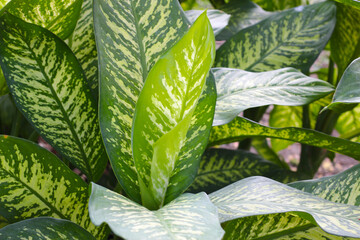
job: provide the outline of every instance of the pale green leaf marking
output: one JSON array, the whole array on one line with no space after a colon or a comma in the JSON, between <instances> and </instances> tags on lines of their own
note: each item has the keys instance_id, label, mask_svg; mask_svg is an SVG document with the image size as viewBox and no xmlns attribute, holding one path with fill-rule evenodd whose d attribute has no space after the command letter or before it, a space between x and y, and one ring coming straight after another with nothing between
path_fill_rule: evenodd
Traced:
<instances>
[{"instance_id":1,"label":"pale green leaf marking","mask_svg":"<svg viewBox=\"0 0 360 240\"><path fill-rule=\"evenodd\" d=\"M227 25L229 21L230 17L230 15L225 13L225 12L218 10L207 10L207 16L209 19L214 32L215 36L219 34ZM203 11L201 10L190 10L185 12L186 15L190 22L193 24L198 17L200 16Z\"/></svg>"},{"instance_id":2,"label":"pale green leaf marking","mask_svg":"<svg viewBox=\"0 0 360 240\"><path fill-rule=\"evenodd\" d=\"M349 111L347 111L341 114L338 119L336 123L336 129L340 135L340 137L348 139L352 141L359 142L360 142L360 105L356 106L356 107Z\"/></svg>"},{"instance_id":3,"label":"pale green leaf marking","mask_svg":"<svg viewBox=\"0 0 360 240\"><path fill-rule=\"evenodd\" d=\"M357 0L334 0L342 4L350 6L355 8L360 9L360 2Z\"/></svg>"}]
</instances>

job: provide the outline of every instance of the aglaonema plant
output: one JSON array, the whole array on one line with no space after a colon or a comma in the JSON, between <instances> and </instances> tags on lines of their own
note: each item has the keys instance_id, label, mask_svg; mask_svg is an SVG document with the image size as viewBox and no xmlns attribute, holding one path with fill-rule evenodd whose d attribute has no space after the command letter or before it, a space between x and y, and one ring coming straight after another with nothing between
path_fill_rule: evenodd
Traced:
<instances>
[{"instance_id":1,"label":"aglaonema plant","mask_svg":"<svg viewBox=\"0 0 360 240\"><path fill-rule=\"evenodd\" d=\"M272 104L287 105L304 105L319 99L334 91L329 83L309 77L293 68L307 69L325 45L334 25L335 4L327 2L282 12L277 15L265 14L271 18L230 38L228 43L216 52L214 35L219 38L226 23L216 24L214 17L227 22L230 16L219 11L189 12L185 15L177 1L140 0L136 1L90 0L61 2L48 0L29 3L22 1L8 1L1 11L0 24L0 63L8 89L18 109L36 131L56 150L57 156L29 141L8 135L0 135L0 239L28 238L45 239L107 239L109 234L107 224L115 235L128 239L234 239L289 237L295 239L303 236L335 239L339 236L360 237L360 222L358 166L334 177L314 182L297 182L287 185L262 177L253 177L237 181L247 176L256 175L268 176L283 182L289 182L299 178L297 174L289 171L279 159L275 164L256 155L242 150L209 149L203 154L207 147L249 136L281 136L347 154L358 159L357 143L329 136L310 130L269 128L236 116L245 109ZM247 41L247 37L272 30L277 22L294 24L285 29L277 29L280 43L290 39L286 47L273 43L266 45L271 53L264 57ZM222 61L236 63L237 48L244 49L255 59L247 58L243 70L221 65ZM300 24L307 32L320 31L314 38L309 38L292 53L290 40L305 39L301 33L291 34ZM122 189L100 186L101 178L109 179L107 163L108 159ZM344 102L356 102L356 92L344 100L347 91L338 87L331 109ZM292 64L282 63L279 58L292 55ZM57 13L47 17L47 12L54 7ZM33 8L39 8L38 15L30 14ZM303 134L300 141L297 134L300 130ZM254 73L262 67L265 72ZM83 172L80 178L75 172ZM191 27L188 18L194 22Z\"/></svg>"}]
</instances>

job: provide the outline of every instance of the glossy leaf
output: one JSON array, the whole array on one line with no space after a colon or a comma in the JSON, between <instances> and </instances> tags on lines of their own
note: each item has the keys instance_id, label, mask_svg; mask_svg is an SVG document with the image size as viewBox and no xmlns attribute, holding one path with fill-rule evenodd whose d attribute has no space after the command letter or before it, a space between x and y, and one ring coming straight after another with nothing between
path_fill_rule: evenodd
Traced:
<instances>
[{"instance_id":1,"label":"glossy leaf","mask_svg":"<svg viewBox=\"0 0 360 240\"><path fill-rule=\"evenodd\" d=\"M82 0L64 0L60 1L54 0L34 0L30 1L24 0L12 0L7 2L9 3L2 9L1 9L0 13L7 11L16 16L27 22L35 24L49 30L61 38L65 39L71 34L75 27L81 8Z\"/></svg>"},{"instance_id":2,"label":"glossy leaf","mask_svg":"<svg viewBox=\"0 0 360 240\"><path fill-rule=\"evenodd\" d=\"M230 15L225 13L225 12L218 10L207 10L207 16L209 19L214 32L215 36L219 34L228 24L230 17ZM200 16L203 11L201 10L190 10L185 12L186 15L190 22L193 24L198 17Z\"/></svg>"},{"instance_id":3,"label":"glossy leaf","mask_svg":"<svg viewBox=\"0 0 360 240\"><path fill-rule=\"evenodd\" d=\"M314 130L291 127L281 128L275 128L267 127L247 119L238 117L228 124L220 126L213 127L210 137L208 146L211 146L228 143L237 141L245 137L259 136L273 138L288 140L322 148L352 157L355 159L360 159L360 143L351 142L351 141L331 136Z\"/></svg>"},{"instance_id":4,"label":"glossy leaf","mask_svg":"<svg viewBox=\"0 0 360 240\"><path fill-rule=\"evenodd\" d=\"M93 240L97 239L84 229L78 225L70 221L50 218L41 217L43 218L37 218L26 220L16 223L12 224L0 229L0 238L5 240L29 239L46 240L51 239L66 240L70 239L77 240L82 240L84 239Z\"/></svg>"},{"instance_id":5,"label":"glossy leaf","mask_svg":"<svg viewBox=\"0 0 360 240\"><path fill-rule=\"evenodd\" d=\"M213 149L208 149L204 154L201 161L199 170L194 182L187 191L195 193L203 191L210 193L244 178L252 176L265 176L281 182L291 182L297 180L296 174L290 171L285 170L255 154L246 151L222 149L215 148Z\"/></svg>"},{"instance_id":6,"label":"glossy leaf","mask_svg":"<svg viewBox=\"0 0 360 240\"><path fill-rule=\"evenodd\" d=\"M0 0L0 9L4 8L11 0Z\"/></svg>"},{"instance_id":7,"label":"glossy leaf","mask_svg":"<svg viewBox=\"0 0 360 240\"><path fill-rule=\"evenodd\" d=\"M115 234L126 239L188 239L220 239L224 233L220 225L217 215L217 211L205 193L193 194L184 194L172 202L157 211L151 211L140 205L114 192L95 184L92 184L92 191L89 203L89 210L91 219L95 225L99 225L105 221Z\"/></svg>"},{"instance_id":8,"label":"glossy leaf","mask_svg":"<svg viewBox=\"0 0 360 240\"><path fill-rule=\"evenodd\" d=\"M325 46L330 37L335 24L335 4L331 2L324 2L317 4L298 7L277 13L254 25L240 31L219 48L217 52L216 63L216 67L224 67L237 68L249 71L260 71L273 70L286 67L293 67L299 69L303 72L307 72L321 51Z\"/></svg>"},{"instance_id":9,"label":"glossy leaf","mask_svg":"<svg viewBox=\"0 0 360 240\"><path fill-rule=\"evenodd\" d=\"M186 138L196 106L203 90L208 73L215 57L215 39L210 23L205 13L203 13L184 36L165 54L156 63L149 73L136 105L132 135L132 148L136 168L139 178L143 204L150 208L150 203L146 199L144 193L148 191L155 204L151 204L151 208L161 207L164 203L166 191L181 149L187 143ZM197 166L194 162L193 167Z\"/></svg>"},{"instance_id":10,"label":"glossy leaf","mask_svg":"<svg viewBox=\"0 0 360 240\"><path fill-rule=\"evenodd\" d=\"M358 220L360 212L360 207L336 203L325 200L266 178L260 177L252 177L237 182L209 195L211 200L218 208L220 221L225 222L238 218L259 215L277 213L292 212L299 216L309 220L313 223L318 225L325 231L331 234L349 237L360 237L360 221Z\"/></svg>"},{"instance_id":11,"label":"glossy leaf","mask_svg":"<svg viewBox=\"0 0 360 240\"><path fill-rule=\"evenodd\" d=\"M327 82L313 78L308 77L295 69L287 68L271 71L258 73L248 72L239 69L217 68L213 68L212 71L215 77L218 97L217 99L215 115L213 124L214 126L228 123L244 110L250 108L274 104L292 106L305 105L327 95L333 91L333 87Z\"/></svg>"},{"instance_id":12,"label":"glossy leaf","mask_svg":"<svg viewBox=\"0 0 360 240\"><path fill-rule=\"evenodd\" d=\"M80 177L73 172L54 155L38 145L28 141L4 135L0 135L0 215L4 217L11 223L17 222L25 219L42 216L48 216L57 218L68 219L78 224L100 238L104 237L104 228L96 228L90 221L87 207L88 203L88 186Z\"/></svg>"},{"instance_id":13,"label":"glossy leaf","mask_svg":"<svg viewBox=\"0 0 360 240\"><path fill-rule=\"evenodd\" d=\"M64 42L48 31L35 25L25 23L21 20L6 13L1 20L0 41L3 46L0 50L0 63L11 92L17 106L22 113L48 143L86 174L89 179L98 180L102 174L107 162L107 157L102 143L95 103L92 99L82 69L74 55Z\"/></svg>"},{"instance_id":14,"label":"glossy leaf","mask_svg":"<svg viewBox=\"0 0 360 240\"><path fill-rule=\"evenodd\" d=\"M106 0L94 0L94 17L95 35L98 47L100 79L100 101L99 106L101 130L104 141L114 172L122 187L130 197L136 201L141 202L139 186L132 156L131 141L131 131L135 106L139 95L149 71L162 54L177 42L188 28L187 20L177 0L172 0L164 2L157 0L128 0L124 1Z\"/></svg>"},{"instance_id":15,"label":"glossy leaf","mask_svg":"<svg viewBox=\"0 0 360 240\"><path fill-rule=\"evenodd\" d=\"M360 2L357 0L334 0L342 4L350 6L355 8L360 9Z\"/></svg>"}]
</instances>

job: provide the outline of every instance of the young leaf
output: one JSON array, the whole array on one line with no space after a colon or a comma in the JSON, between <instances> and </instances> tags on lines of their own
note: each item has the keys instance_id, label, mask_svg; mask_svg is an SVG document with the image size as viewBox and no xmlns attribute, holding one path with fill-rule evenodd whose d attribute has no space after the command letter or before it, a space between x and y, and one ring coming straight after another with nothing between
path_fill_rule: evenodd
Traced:
<instances>
[{"instance_id":1,"label":"young leaf","mask_svg":"<svg viewBox=\"0 0 360 240\"><path fill-rule=\"evenodd\" d=\"M49 240L47 239L69 240L67 239L80 240L93 240L97 239L84 229L78 225L70 221L44 217L21 221L17 223L12 224L0 229L0 238L9 240L24 239Z\"/></svg>"},{"instance_id":2,"label":"young leaf","mask_svg":"<svg viewBox=\"0 0 360 240\"><path fill-rule=\"evenodd\" d=\"M317 224L325 231L331 234L349 237L360 237L360 221L358 220L360 212L360 207L336 203L331 202L303 192L266 178L260 177L252 177L237 182L209 195L211 200L219 210L219 217L221 222L224 222L243 217L276 213L293 212L297 215L311 221L313 224Z\"/></svg>"},{"instance_id":3,"label":"young leaf","mask_svg":"<svg viewBox=\"0 0 360 240\"><path fill-rule=\"evenodd\" d=\"M314 130L291 127L281 128L275 128L267 127L247 119L238 117L231 122L225 125L214 127L211 132L208 146L212 146L222 144L238 141L244 137L258 136L282 139L301 143L313 146L327 149L331 151L347 155L356 159L360 159L360 143L351 142L351 141L331 136Z\"/></svg>"},{"instance_id":4,"label":"young leaf","mask_svg":"<svg viewBox=\"0 0 360 240\"><path fill-rule=\"evenodd\" d=\"M139 179L145 186L140 185L143 204L150 208L161 207L164 203L166 191L181 149L186 143L186 137L197 104L205 84L207 76L215 56L215 38L205 11L195 22L186 34L165 54L156 63L149 73L136 105L132 135L132 147L135 164ZM146 202L143 192L149 192L155 204Z\"/></svg>"},{"instance_id":5,"label":"young leaf","mask_svg":"<svg viewBox=\"0 0 360 240\"><path fill-rule=\"evenodd\" d=\"M89 202L89 206L90 218L95 225L99 225L106 222L115 234L126 239L188 239L221 239L223 232L219 222L216 209L205 193L193 194L184 194L172 202L157 211L151 211L140 205L126 198L125 197L93 183L92 186L92 191Z\"/></svg>"},{"instance_id":6,"label":"young leaf","mask_svg":"<svg viewBox=\"0 0 360 240\"><path fill-rule=\"evenodd\" d=\"M260 71L273 70L286 67L293 67L299 69L303 72L307 72L321 51L325 46L330 37L335 24L335 12L336 8L333 2L326 1L322 3L306 6L301 6L278 13L271 16L253 26L243 29L230 39L218 49L215 64L218 67L224 67L237 68L249 71Z\"/></svg>"},{"instance_id":7,"label":"young leaf","mask_svg":"<svg viewBox=\"0 0 360 240\"><path fill-rule=\"evenodd\" d=\"M95 103L91 97L82 69L72 52L63 41L47 30L32 24L27 23L9 14L5 14L0 20L0 42L2 46L0 50L0 63L11 92L18 108L28 120L33 125L43 138L77 167L86 174L89 179L98 180L103 172L107 161L107 157L102 143Z\"/></svg>"},{"instance_id":8,"label":"young leaf","mask_svg":"<svg viewBox=\"0 0 360 240\"><path fill-rule=\"evenodd\" d=\"M136 201L141 202L139 186L132 156L131 141L131 131L135 106L139 95L149 71L162 54L178 41L188 28L188 22L177 0L170 0L165 2L157 0L126 0L122 1L112 0L94 0L94 19L95 35L98 48L100 79L100 101L99 106L101 130L104 141L114 172L122 187L130 197Z\"/></svg>"},{"instance_id":9,"label":"young leaf","mask_svg":"<svg viewBox=\"0 0 360 240\"><path fill-rule=\"evenodd\" d=\"M224 11L216 10L208 10L207 12L207 16L209 19L214 32L215 36L219 34L227 25L229 21L230 17L230 15L223 12ZM191 23L194 23L196 19L200 16L203 11L201 10L190 10L185 12L185 13L187 17Z\"/></svg>"},{"instance_id":10,"label":"young leaf","mask_svg":"<svg viewBox=\"0 0 360 240\"><path fill-rule=\"evenodd\" d=\"M308 77L295 69L287 68L271 71L258 73L248 72L239 69L217 68L213 68L212 71L215 77L218 97L213 125L221 125L229 122L245 109L273 104L291 106L304 105L325 96L333 91L333 87L327 82L313 78Z\"/></svg>"},{"instance_id":11,"label":"young leaf","mask_svg":"<svg viewBox=\"0 0 360 240\"><path fill-rule=\"evenodd\" d=\"M11 223L34 217L44 216L48 216L57 218L68 219L78 224L100 238L103 238L106 233L104 227L96 228L90 221L87 207L88 201L88 186L80 177L73 172L54 155L38 145L28 141L0 134L0 215L4 217Z\"/></svg>"}]
</instances>

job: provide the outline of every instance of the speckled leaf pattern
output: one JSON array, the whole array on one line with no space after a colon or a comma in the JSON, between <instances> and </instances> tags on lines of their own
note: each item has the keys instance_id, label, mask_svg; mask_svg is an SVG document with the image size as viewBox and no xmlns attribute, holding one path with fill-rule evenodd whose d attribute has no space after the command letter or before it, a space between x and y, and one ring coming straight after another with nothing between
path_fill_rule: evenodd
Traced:
<instances>
[{"instance_id":1,"label":"speckled leaf pattern","mask_svg":"<svg viewBox=\"0 0 360 240\"><path fill-rule=\"evenodd\" d=\"M165 54L156 63L149 73L136 105L132 135L132 146L134 159L137 172L145 186L140 185L141 194L147 188L157 206L163 205L168 184L182 147L187 144L186 137L197 104L205 85L206 78L215 58L215 41L213 31L205 11L199 17L185 35ZM196 144L204 144L202 141Z\"/></svg>"},{"instance_id":2,"label":"speckled leaf pattern","mask_svg":"<svg viewBox=\"0 0 360 240\"><path fill-rule=\"evenodd\" d=\"M237 68L250 71L262 71L273 70L286 67L293 67L299 69L304 72L307 72L327 42L330 37L335 24L335 12L336 8L334 2L324 2L318 4L310 5L305 7L301 6L275 14L256 24L240 31L219 48L217 52L216 63L216 67L224 67Z\"/></svg>"},{"instance_id":3,"label":"speckled leaf pattern","mask_svg":"<svg viewBox=\"0 0 360 240\"><path fill-rule=\"evenodd\" d=\"M74 30L81 8L82 0L64 0L60 1L56 0L11 0L1 12L5 10L27 22L32 23L45 28L49 30L58 36L63 39L67 38L72 32Z\"/></svg>"},{"instance_id":4,"label":"speckled leaf pattern","mask_svg":"<svg viewBox=\"0 0 360 240\"><path fill-rule=\"evenodd\" d=\"M69 45L75 55L79 61L84 71L88 84L91 89L92 93L96 100L98 99L98 84L98 62L94 31L93 12L93 0L84 0L81 10L79 19L73 33L70 37L69 41Z\"/></svg>"},{"instance_id":5,"label":"speckled leaf pattern","mask_svg":"<svg viewBox=\"0 0 360 240\"><path fill-rule=\"evenodd\" d=\"M104 1L94 0L94 17L95 35L98 47L100 79L100 124L105 145L114 171L122 187L130 197L136 201L141 202L137 177L132 157L131 140L131 131L134 112L137 100L146 78L150 69L164 52L176 43L188 28L187 20L177 0L164 1L160 0L128 0L122 1L108 0Z\"/></svg>"},{"instance_id":6,"label":"speckled leaf pattern","mask_svg":"<svg viewBox=\"0 0 360 240\"><path fill-rule=\"evenodd\" d=\"M4 217L11 223L17 222L25 219L42 216L48 216L56 218L68 219L78 224L100 238L104 237L105 232L104 228L97 228L91 223L87 207L88 203L88 186L80 177L73 172L54 155L38 145L28 141L8 136L1 135L0 141L0 215Z\"/></svg>"},{"instance_id":7,"label":"speckled leaf pattern","mask_svg":"<svg viewBox=\"0 0 360 240\"><path fill-rule=\"evenodd\" d=\"M237 141L245 137L259 136L273 138L288 140L326 149L335 152L353 157L355 159L360 160L360 143L353 142L343 139L327 135L323 133L314 130L291 127L281 128L277 128L267 127L253 121L240 117L238 117L231 122L225 125L213 127L211 133L208 146L218 145Z\"/></svg>"},{"instance_id":8,"label":"speckled leaf pattern","mask_svg":"<svg viewBox=\"0 0 360 240\"><path fill-rule=\"evenodd\" d=\"M159 210L155 211L151 211L140 205L118 194L96 184L92 184L92 191L89 203L89 210L91 219L95 225L99 225L104 222L108 224L115 234L129 240L145 239L149 240L154 239L174 240L179 239L215 239L220 239L224 233L220 225L215 206L210 201L208 197L205 193L191 194L184 194Z\"/></svg>"},{"instance_id":9,"label":"speckled leaf pattern","mask_svg":"<svg viewBox=\"0 0 360 240\"><path fill-rule=\"evenodd\" d=\"M63 41L45 29L25 22L6 13L1 20L0 41L2 45L0 52L0 63L9 87L18 108L45 140L77 167L86 174L89 179L98 180L102 174L107 162L107 157L102 143L95 103L91 97L90 91L80 65L71 51Z\"/></svg>"},{"instance_id":10,"label":"speckled leaf pattern","mask_svg":"<svg viewBox=\"0 0 360 240\"><path fill-rule=\"evenodd\" d=\"M270 162L265 160L258 155L246 151L238 150L232 150L217 148L206 150L201 160L199 170L194 182L187 191L195 193L203 191L210 193L237 181L252 176L265 176L281 182L291 182L297 180L296 174L290 171L283 169L276 165Z\"/></svg>"},{"instance_id":11,"label":"speckled leaf pattern","mask_svg":"<svg viewBox=\"0 0 360 240\"><path fill-rule=\"evenodd\" d=\"M70 221L51 218L41 217L43 218L38 218L26 220L16 223L10 225L0 230L0 238L4 240L32 239L41 240L57 239L58 240L85 240L83 239L92 240L97 239L84 229L78 225Z\"/></svg>"},{"instance_id":12,"label":"speckled leaf pattern","mask_svg":"<svg viewBox=\"0 0 360 240\"><path fill-rule=\"evenodd\" d=\"M219 68L213 68L212 71L215 77L217 92L217 100L214 120L213 124L214 126L228 123L233 119L241 112L249 108L264 106L272 104L292 106L304 105L314 101L327 95L333 91L333 87L328 83L324 81L309 77L292 68L286 68L265 72L257 73L249 72L237 69Z\"/></svg>"},{"instance_id":13,"label":"speckled leaf pattern","mask_svg":"<svg viewBox=\"0 0 360 240\"><path fill-rule=\"evenodd\" d=\"M209 195L210 199L218 208L220 221L224 222L243 217L275 213L294 212L299 216L309 219L315 224L319 225L322 229L328 233L347 237L360 237L360 223L359 219L360 211L360 207L343 204L334 203L290 187L263 177L251 177L237 182Z\"/></svg>"},{"instance_id":14,"label":"speckled leaf pattern","mask_svg":"<svg viewBox=\"0 0 360 240\"><path fill-rule=\"evenodd\" d=\"M229 21L230 17L230 15L225 13L225 12L218 10L207 10L207 15L209 19L214 32L215 36L219 34L227 25ZM185 12L185 13L187 17L191 23L194 23L196 19L200 16L203 11L204 10L190 10Z\"/></svg>"},{"instance_id":15,"label":"speckled leaf pattern","mask_svg":"<svg viewBox=\"0 0 360 240\"><path fill-rule=\"evenodd\" d=\"M360 9L360 2L357 0L334 0L342 4L350 6L355 8Z\"/></svg>"}]
</instances>

